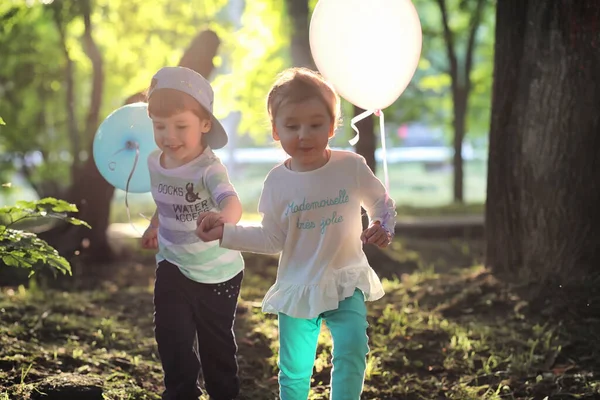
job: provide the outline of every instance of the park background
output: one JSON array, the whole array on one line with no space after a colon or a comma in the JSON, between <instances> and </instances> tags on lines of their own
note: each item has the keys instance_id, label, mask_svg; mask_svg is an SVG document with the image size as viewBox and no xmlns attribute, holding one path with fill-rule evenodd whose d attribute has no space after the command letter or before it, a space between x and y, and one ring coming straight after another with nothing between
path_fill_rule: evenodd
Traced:
<instances>
[{"instance_id":1,"label":"park background","mask_svg":"<svg viewBox=\"0 0 600 400\"><path fill-rule=\"evenodd\" d=\"M397 237L388 250L365 248L371 264L385 282L387 297L369 307L371 345L364 399L407 399L594 398L599 395L597 294L598 228L590 222L597 213L598 123L600 56L597 47L600 5L593 1L413 0L423 28L423 48L416 74L403 95L385 111L391 195L398 205ZM164 65L185 65L209 77L216 93L215 112L229 132L230 144L219 152L243 203L245 223L257 222L256 206L265 174L285 156L271 137L264 99L278 72L290 66L314 67L308 39L309 20L317 0L6 0L0 6L0 206L12 206L21 200L21 210L4 209L2 226L10 225L11 214L36 207L36 200L52 197L75 204L79 210L74 216L90 224L91 228L36 217L13 227L36 233L70 263L71 274L54 276L42 260L16 268L4 252L0 274L0 398L50 398L111 399L158 399L163 384L152 332L153 254L139 249L138 237L154 207L149 194L128 194L134 228L129 222L123 190L114 190L98 173L90 153L97 126L112 110L141 99L154 72ZM260 312L260 299L275 278L276 258L245 254L247 270L236 323L244 399L271 399L276 397L277 321ZM353 150L363 155L379 177L383 178L378 124L375 117L360 122L361 139ZM311 399L328 398L331 344L325 329L319 342ZM350 118L362 111L343 101L343 122L330 145L351 150ZM356 57L378 58L362 47Z\"/></svg>"}]
</instances>

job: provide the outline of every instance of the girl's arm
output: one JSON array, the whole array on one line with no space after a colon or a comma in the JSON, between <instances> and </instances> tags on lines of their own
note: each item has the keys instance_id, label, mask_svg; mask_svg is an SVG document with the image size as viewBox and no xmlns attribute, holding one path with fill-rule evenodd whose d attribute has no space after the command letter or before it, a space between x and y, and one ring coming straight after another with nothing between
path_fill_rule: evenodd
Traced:
<instances>
[{"instance_id":1,"label":"girl's arm","mask_svg":"<svg viewBox=\"0 0 600 400\"><path fill-rule=\"evenodd\" d=\"M231 223L219 224L211 228L201 223L197 233L200 238L205 241L220 240L221 247L228 248L234 250L266 254L276 254L282 251L285 243L286 235L286 228L280 219L281 209L277 206L277 202L273 200L273 192L270 188L268 177L260 197L258 210L263 216L262 222L260 226L242 226ZM198 220L202 220L207 215L201 214Z\"/></svg>"},{"instance_id":2,"label":"girl's arm","mask_svg":"<svg viewBox=\"0 0 600 400\"><path fill-rule=\"evenodd\" d=\"M281 218L282 212L279 202L275 200L276 198L276 190L273 186L272 182L267 176L259 201L258 210L262 217L262 221L260 226L242 226L231 224L224 224L221 246L235 250L265 254L276 254L282 251L285 243L287 230Z\"/></svg>"},{"instance_id":3,"label":"girl's arm","mask_svg":"<svg viewBox=\"0 0 600 400\"><path fill-rule=\"evenodd\" d=\"M223 232L220 244L222 247L234 250L264 254L276 254L282 252L285 242L286 236L285 232L279 226L269 215L263 213L263 219L260 226L243 226L226 223L223 227Z\"/></svg>"},{"instance_id":4,"label":"girl's arm","mask_svg":"<svg viewBox=\"0 0 600 400\"><path fill-rule=\"evenodd\" d=\"M158 209L156 209L153 215L150 220L150 227L156 229L157 229L159 225L158 214Z\"/></svg>"},{"instance_id":5,"label":"girl's arm","mask_svg":"<svg viewBox=\"0 0 600 400\"><path fill-rule=\"evenodd\" d=\"M360 157L357 163L357 174L358 184L361 195L362 203L369 217L369 226L379 223L392 237L394 233L396 220L396 210L394 200L390 198L389 194L383 184L373 173L366 163L363 157Z\"/></svg>"}]
</instances>

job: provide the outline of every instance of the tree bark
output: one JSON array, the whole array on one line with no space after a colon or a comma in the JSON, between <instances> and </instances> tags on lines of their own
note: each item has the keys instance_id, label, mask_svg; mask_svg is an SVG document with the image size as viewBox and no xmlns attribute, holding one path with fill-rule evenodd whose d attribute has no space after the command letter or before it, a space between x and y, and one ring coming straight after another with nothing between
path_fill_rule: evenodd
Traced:
<instances>
[{"instance_id":1,"label":"tree bark","mask_svg":"<svg viewBox=\"0 0 600 400\"><path fill-rule=\"evenodd\" d=\"M304 67L316 70L316 66L314 62L310 48L309 35L309 26L310 22L309 15L309 4L308 0L285 0L289 16L292 22L291 49L291 53L293 65L299 67Z\"/></svg>"},{"instance_id":2,"label":"tree bark","mask_svg":"<svg viewBox=\"0 0 600 400\"><path fill-rule=\"evenodd\" d=\"M491 129L486 212L486 263L499 275L511 281L527 284L531 299L543 299L559 312L585 313L600 310L600 296L596 290L600 281L600 227L599 223L600 185L597 180L600 175L600 89L596 83L600 81L600 58L597 23L600 19L600 3L596 0L561 1L549 0L506 0L498 2Z\"/></svg>"}]
</instances>

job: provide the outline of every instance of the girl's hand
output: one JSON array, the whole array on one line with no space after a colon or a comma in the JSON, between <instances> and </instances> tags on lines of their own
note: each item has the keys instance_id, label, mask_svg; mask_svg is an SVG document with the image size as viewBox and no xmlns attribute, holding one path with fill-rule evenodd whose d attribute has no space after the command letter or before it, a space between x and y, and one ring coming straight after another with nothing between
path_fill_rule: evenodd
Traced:
<instances>
[{"instance_id":1,"label":"girl's hand","mask_svg":"<svg viewBox=\"0 0 600 400\"><path fill-rule=\"evenodd\" d=\"M366 244L372 244L377 246L381 248L385 248L390 244L392 236L389 231L382 227L379 221L376 221L369 226L361 235L361 241Z\"/></svg>"},{"instance_id":2,"label":"girl's hand","mask_svg":"<svg viewBox=\"0 0 600 400\"><path fill-rule=\"evenodd\" d=\"M199 215L197 222L197 231L208 231L218 226L222 226L224 223L223 217L220 213L212 212L204 212Z\"/></svg>"},{"instance_id":3,"label":"girl's hand","mask_svg":"<svg viewBox=\"0 0 600 400\"><path fill-rule=\"evenodd\" d=\"M205 230L201 229L200 225L196 230L196 234L202 241L206 242L210 242L216 240L221 240L223 236L223 228L224 230L223 224L216 226L211 229Z\"/></svg>"},{"instance_id":4,"label":"girl's hand","mask_svg":"<svg viewBox=\"0 0 600 400\"><path fill-rule=\"evenodd\" d=\"M157 249L158 247L158 229L152 226L152 225L147 228L142 237L141 242L142 248L147 249Z\"/></svg>"}]
</instances>

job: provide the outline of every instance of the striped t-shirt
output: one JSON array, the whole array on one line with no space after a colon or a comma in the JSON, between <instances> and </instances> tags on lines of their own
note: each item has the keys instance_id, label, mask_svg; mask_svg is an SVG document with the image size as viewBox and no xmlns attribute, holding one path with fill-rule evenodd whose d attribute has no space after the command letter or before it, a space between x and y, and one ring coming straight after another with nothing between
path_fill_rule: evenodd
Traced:
<instances>
[{"instance_id":1,"label":"striped t-shirt","mask_svg":"<svg viewBox=\"0 0 600 400\"><path fill-rule=\"evenodd\" d=\"M160 163L161 150L156 150L148 156L148 165L152 184L151 192L157 207L159 223L157 261L166 260L179 267L183 274L195 281L205 283L219 283L229 280L243 270L244 262L240 252L221 248L218 241L204 243L195 235L196 221L200 213L207 211L219 211L219 203L226 197L237 194L229 179L226 168L209 147L199 157L180 167L169 169L163 168Z\"/></svg>"}]
</instances>

